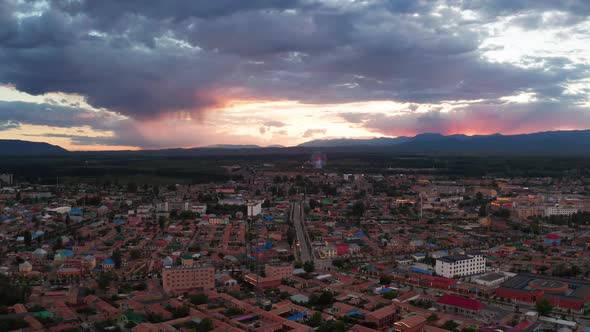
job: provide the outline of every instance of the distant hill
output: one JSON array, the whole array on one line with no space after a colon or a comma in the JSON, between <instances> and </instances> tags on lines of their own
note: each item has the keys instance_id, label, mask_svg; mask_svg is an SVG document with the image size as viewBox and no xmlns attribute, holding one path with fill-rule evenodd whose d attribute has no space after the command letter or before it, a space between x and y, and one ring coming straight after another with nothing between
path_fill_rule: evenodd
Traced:
<instances>
[{"instance_id":1,"label":"distant hill","mask_svg":"<svg viewBox=\"0 0 590 332\"><path fill-rule=\"evenodd\" d=\"M249 145L229 144L217 144L215 145L210 145L202 147L204 149L247 149L258 148L262 148L261 146L255 145Z\"/></svg>"},{"instance_id":2,"label":"distant hill","mask_svg":"<svg viewBox=\"0 0 590 332\"><path fill-rule=\"evenodd\" d=\"M387 137L378 137L380 138L360 139L349 139L345 138L341 139L321 139L309 141L298 145L300 147L334 147L367 146L391 146L400 144L412 138L404 137L391 138Z\"/></svg>"},{"instance_id":3,"label":"distant hill","mask_svg":"<svg viewBox=\"0 0 590 332\"><path fill-rule=\"evenodd\" d=\"M24 156L45 155L43 156L51 155L55 155L68 153L69 151L58 146L42 142L34 142L18 140L0 140L0 155L5 156Z\"/></svg>"},{"instance_id":4,"label":"distant hill","mask_svg":"<svg viewBox=\"0 0 590 332\"><path fill-rule=\"evenodd\" d=\"M363 146L371 151L386 149L389 153L418 154L471 154L496 155L500 154L519 155L585 155L590 154L590 130L575 130L573 131L553 131L528 134L508 135L495 134L491 135L481 135L469 136L460 134L446 136L441 134L431 133L420 134L414 137L359 139L315 140L301 144L300 147L329 148L337 147L354 149Z\"/></svg>"}]
</instances>

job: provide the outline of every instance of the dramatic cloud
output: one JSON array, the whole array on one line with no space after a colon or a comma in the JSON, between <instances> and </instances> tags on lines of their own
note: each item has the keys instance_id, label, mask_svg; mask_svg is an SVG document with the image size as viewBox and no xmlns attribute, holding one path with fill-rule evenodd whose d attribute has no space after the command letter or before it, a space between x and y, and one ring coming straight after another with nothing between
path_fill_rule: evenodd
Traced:
<instances>
[{"instance_id":1,"label":"dramatic cloud","mask_svg":"<svg viewBox=\"0 0 590 332\"><path fill-rule=\"evenodd\" d=\"M210 134L222 141L229 138L249 141L304 132L305 137L325 135L314 122L334 120L349 124L350 130L342 135L363 135L365 130L391 135L425 132L479 132L493 128L508 132L547 130L565 127L584 128L590 104L590 2L585 0L425 1L389 0L349 1L313 0L161 0L157 1L79 0L32 1L0 0L0 84L12 85L17 91L31 95L63 94L65 99L50 99L38 105L0 98L0 131L7 132L29 125L63 128L85 126L105 133L101 136L65 134L75 143L149 147L199 145L206 136L190 134L190 129ZM273 117L260 116L238 122L234 113L222 112L238 101L293 101L317 107L318 113L293 121L293 114L278 114L279 110L269 110ZM350 110L334 115L325 105L390 101L406 105L389 111ZM536 98L522 103L508 102L506 98L522 95ZM71 102L70 96L81 96L88 107ZM505 120L513 121L510 125L500 125Z\"/></svg>"},{"instance_id":2,"label":"dramatic cloud","mask_svg":"<svg viewBox=\"0 0 590 332\"><path fill-rule=\"evenodd\" d=\"M381 113L357 113L353 115L358 125L382 135L395 136L411 136L422 133L463 134L486 134L503 133L507 134L528 133L549 129L566 130L581 128L590 128L590 113L586 107L566 107L556 102L540 102L542 103L504 104L485 104L471 105L467 108L461 107L445 112L433 111L418 113L408 113L396 115L388 115ZM345 118L351 114L342 116Z\"/></svg>"}]
</instances>

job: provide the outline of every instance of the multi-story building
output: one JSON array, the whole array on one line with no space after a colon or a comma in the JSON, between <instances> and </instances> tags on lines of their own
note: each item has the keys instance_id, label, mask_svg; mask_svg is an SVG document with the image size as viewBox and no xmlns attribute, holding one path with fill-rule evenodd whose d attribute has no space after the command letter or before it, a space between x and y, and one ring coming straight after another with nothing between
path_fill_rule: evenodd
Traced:
<instances>
[{"instance_id":1,"label":"multi-story building","mask_svg":"<svg viewBox=\"0 0 590 332\"><path fill-rule=\"evenodd\" d=\"M382 329L388 327L392 327L398 316L395 305L390 305L385 307L381 308L367 314L366 317L366 321L370 322L376 325L378 329Z\"/></svg>"},{"instance_id":2,"label":"multi-story building","mask_svg":"<svg viewBox=\"0 0 590 332\"><path fill-rule=\"evenodd\" d=\"M545 216L551 216L555 215L560 216L569 216L578 212L579 212L579 208L569 207L561 207L558 205L553 206L555 207L547 207L545 210Z\"/></svg>"},{"instance_id":3,"label":"multi-story building","mask_svg":"<svg viewBox=\"0 0 590 332\"><path fill-rule=\"evenodd\" d=\"M165 292L169 293L173 293L196 289L203 290L209 290L214 288L215 284L215 280L214 276L215 272L215 268L207 265L194 265L190 266L165 267L162 271L163 287Z\"/></svg>"},{"instance_id":4,"label":"multi-story building","mask_svg":"<svg viewBox=\"0 0 590 332\"><path fill-rule=\"evenodd\" d=\"M533 206L518 206L520 207L513 209L516 213L517 218L523 220L528 218L531 217L539 215L539 210L537 207Z\"/></svg>"},{"instance_id":5,"label":"multi-story building","mask_svg":"<svg viewBox=\"0 0 590 332\"><path fill-rule=\"evenodd\" d=\"M266 264L265 267L265 275L268 277L279 277L283 279L289 278L293 276L293 266L290 264Z\"/></svg>"},{"instance_id":6,"label":"multi-story building","mask_svg":"<svg viewBox=\"0 0 590 332\"><path fill-rule=\"evenodd\" d=\"M262 202L256 201L251 201L253 202L249 202L246 204L247 208L247 216L250 217L256 216L262 213Z\"/></svg>"},{"instance_id":7,"label":"multi-story building","mask_svg":"<svg viewBox=\"0 0 590 332\"><path fill-rule=\"evenodd\" d=\"M442 257L436 260L435 271L438 275L448 278L452 278L456 276L464 276L477 274L485 272L486 260L484 256L480 254L474 255L458 255Z\"/></svg>"}]
</instances>

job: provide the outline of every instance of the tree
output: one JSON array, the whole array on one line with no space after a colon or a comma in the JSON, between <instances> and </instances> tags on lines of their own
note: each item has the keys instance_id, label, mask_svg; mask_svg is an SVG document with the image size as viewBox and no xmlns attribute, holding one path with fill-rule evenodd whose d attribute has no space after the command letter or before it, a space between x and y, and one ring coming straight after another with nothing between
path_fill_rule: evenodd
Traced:
<instances>
[{"instance_id":1,"label":"tree","mask_svg":"<svg viewBox=\"0 0 590 332\"><path fill-rule=\"evenodd\" d=\"M31 246L32 236L31 232L28 230L27 229L24 233L24 241L26 246L29 247Z\"/></svg>"},{"instance_id":2,"label":"tree","mask_svg":"<svg viewBox=\"0 0 590 332\"><path fill-rule=\"evenodd\" d=\"M190 313L190 308L187 306L185 305L174 308L172 311L174 319L175 318L180 318L188 316Z\"/></svg>"},{"instance_id":3,"label":"tree","mask_svg":"<svg viewBox=\"0 0 590 332\"><path fill-rule=\"evenodd\" d=\"M203 293L198 293L200 294L191 295L190 298L190 302L195 305L205 304L208 303L208 297L207 295Z\"/></svg>"},{"instance_id":4,"label":"tree","mask_svg":"<svg viewBox=\"0 0 590 332\"><path fill-rule=\"evenodd\" d=\"M434 322L438 320L440 318L435 314L431 314L429 317L428 315L427 322Z\"/></svg>"},{"instance_id":5,"label":"tree","mask_svg":"<svg viewBox=\"0 0 590 332\"><path fill-rule=\"evenodd\" d=\"M546 299L542 299L536 302L536 309L540 316L545 316L550 313L553 309L553 305Z\"/></svg>"},{"instance_id":6,"label":"tree","mask_svg":"<svg viewBox=\"0 0 590 332\"><path fill-rule=\"evenodd\" d=\"M322 321L322 319L321 312L318 311L314 313L309 320L309 326L313 327L317 327L321 325Z\"/></svg>"},{"instance_id":7,"label":"tree","mask_svg":"<svg viewBox=\"0 0 590 332\"><path fill-rule=\"evenodd\" d=\"M111 273L104 273L100 275L97 281L99 289L104 290L109 287L109 286L113 279L113 277Z\"/></svg>"},{"instance_id":8,"label":"tree","mask_svg":"<svg viewBox=\"0 0 590 332\"><path fill-rule=\"evenodd\" d=\"M397 298L398 294L394 291L390 291L383 294L383 298L387 299L392 300L396 298Z\"/></svg>"},{"instance_id":9,"label":"tree","mask_svg":"<svg viewBox=\"0 0 590 332\"><path fill-rule=\"evenodd\" d=\"M303 265L303 270L304 268L305 272L310 273L314 271L315 269L314 262L312 261L306 261Z\"/></svg>"},{"instance_id":10,"label":"tree","mask_svg":"<svg viewBox=\"0 0 590 332\"><path fill-rule=\"evenodd\" d=\"M390 284L392 280L391 277L387 276L381 276L380 279L380 283L381 285L385 285Z\"/></svg>"},{"instance_id":11,"label":"tree","mask_svg":"<svg viewBox=\"0 0 590 332\"><path fill-rule=\"evenodd\" d=\"M319 297L318 302L319 305L326 306L332 304L333 300L333 296L332 292L328 291L322 291L322 292Z\"/></svg>"},{"instance_id":12,"label":"tree","mask_svg":"<svg viewBox=\"0 0 590 332\"><path fill-rule=\"evenodd\" d=\"M343 332L347 330L345 323L339 320L331 320L321 324L317 329L316 332Z\"/></svg>"},{"instance_id":13,"label":"tree","mask_svg":"<svg viewBox=\"0 0 590 332\"><path fill-rule=\"evenodd\" d=\"M121 253L119 250L115 250L114 252L113 250L112 258L115 263L115 266L117 269L121 267L122 262Z\"/></svg>"},{"instance_id":14,"label":"tree","mask_svg":"<svg viewBox=\"0 0 590 332\"><path fill-rule=\"evenodd\" d=\"M444 330L445 329L452 331L457 331L457 327L460 325L458 323L452 320L448 320L441 326Z\"/></svg>"},{"instance_id":15,"label":"tree","mask_svg":"<svg viewBox=\"0 0 590 332\"><path fill-rule=\"evenodd\" d=\"M483 200L483 194L481 192L477 192L476 195L476 199L479 203L480 202Z\"/></svg>"},{"instance_id":16,"label":"tree","mask_svg":"<svg viewBox=\"0 0 590 332\"><path fill-rule=\"evenodd\" d=\"M360 217L364 215L365 210L365 206L363 202L362 201L358 201L353 205L352 210L352 214L357 217Z\"/></svg>"},{"instance_id":17,"label":"tree","mask_svg":"<svg viewBox=\"0 0 590 332\"><path fill-rule=\"evenodd\" d=\"M194 220L196 219L197 215L196 213L192 211L186 210L187 211L182 211L179 216L181 220Z\"/></svg>"},{"instance_id":18,"label":"tree","mask_svg":"<svg viewBox=\"0 0 590 332\"><path fill-rule=\"evenodd\" d=\"M135 182L130 182L128 183L127 184L127 192L132 193L136 193L137 191L138 186L137 185Z\"/></svg>"},{"instance_id":19,"label":"tree","mask_svg":"<svg viewBox=\"0 0 590 332\"><path fill-rule=\"evenodd\" d=\"M290 247L291 246L292 246L296 237L296 232L294 228L293 227L289 227L287 231L287 241Z\"/></svg>"},{"instance_id":20,"label":"tree","mask_svg":"<svg viewBox=\"0 0 590 332\"><path fill-rule=\"evenodd\" d=\"M165 229L166 221L165 217L161 216L160 215L158 222L159 220L159 226L161 230L164 230Z\"/></svg>"},{"instance_id":21,"label":"tree","mask_svg":"<svg viewBox=\"0 0 590 332\"><path fill-rule=\"evenodd\" d=\"M314 199L310 199L309 201L309 205L310 209L315 209L317 206L317 201Z\"/></svg>"},{"instance_id":22,"label":"tree","mask_svg":"<svg viewBox=\"0 0 590 332\"><path fill-rule=\"evenodd\" d=\"M197 325L196 330L198 332L207 332L212 330L216 327L215 326L213 322L210 318L205 318Z\"/></svg>"}]
</instances>

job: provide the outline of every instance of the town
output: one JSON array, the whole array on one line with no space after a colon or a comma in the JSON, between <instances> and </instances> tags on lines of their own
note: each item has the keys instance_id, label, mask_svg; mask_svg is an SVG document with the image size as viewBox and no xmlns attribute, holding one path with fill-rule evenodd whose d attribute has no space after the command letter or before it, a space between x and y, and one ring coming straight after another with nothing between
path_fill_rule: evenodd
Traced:
<instances>
[{"instance_id":1,"label":"town","mask_svg":"<svg viewBox=\"0 0 590 332\"><path fill-rule=\"evenodd\" d=\"M1 176L0 212L0 330L47 331L349 331L583 331L590 322L590 179L572 176L548 177L443 176L394 167L365 173L343 173L323 168L323 156L287 169L268 163L231 164L231 179L194 184L113 183L106 181L42 184L18 181L18 177L7 173Z\"/></svg>"}]
</instances>

